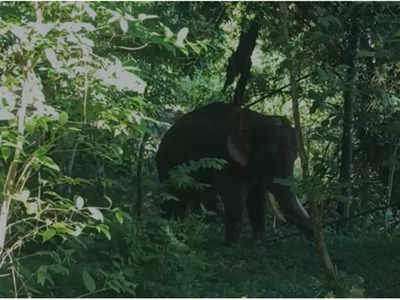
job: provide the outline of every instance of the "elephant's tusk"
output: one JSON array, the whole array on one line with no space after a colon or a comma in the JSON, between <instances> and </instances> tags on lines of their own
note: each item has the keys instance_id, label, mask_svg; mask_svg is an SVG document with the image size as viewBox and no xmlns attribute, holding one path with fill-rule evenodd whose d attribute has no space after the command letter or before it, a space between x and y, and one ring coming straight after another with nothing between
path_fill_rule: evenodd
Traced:
<instances>
[{"instance_id":1,"label":"elephant's tusk","mask_svg":"<svg viewBox=\"0 0 400 300\"><path fill-rule=\"evenodd\" d=\"M280 210L279 205L279 204L272 193L268 192L268 198L273 212L278 219L284 222L288 222L287 221L282 211Z\"/></svg>"},{"instance_id":2,"label":"elephant's tusk","mask_svg":"<svg viewBox=\"0 0 400 300\"><path fill-rule=\"evenodd\" d=\"M296 197L296 200L300 208L300 209L307 218L310 218L310 215L309 214L302 204L298 197Z\"/></svg>"}]
</instances>

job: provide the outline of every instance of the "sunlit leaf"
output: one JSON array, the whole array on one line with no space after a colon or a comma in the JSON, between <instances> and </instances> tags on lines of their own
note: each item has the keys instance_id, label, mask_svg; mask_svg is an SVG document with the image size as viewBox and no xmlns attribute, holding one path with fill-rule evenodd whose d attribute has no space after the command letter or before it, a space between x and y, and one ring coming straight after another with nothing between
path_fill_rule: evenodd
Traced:
<instances>
[{"instance_id":1,"label":"sunlit leaf","mask_svg":"<svg viewBox=\"0 0 400 300\"><path fill-rule=\"evenodd\" d=\"M128 23L126 19L122 18L120 20L120 24L121 30L124 32L122 33L126 33L128 30Z\"/></svg>"},{"instance_id":2,"label":"sunlit leaf","mask_svg":"<svg viewBox=\"0 0 400 300\"><path fill-rule=\"evenodd\" d=\"M168 38L172 38L173 37L173 33L167 26L163 25L166 37Z\"/></svg>"},{"instance_id":3,"label":"sunlit leaf","mask_svg":"<svg viewBox=\"0 0 400 300\"><path fill-rule=\"evenodd\" d=\"M177 39L175 43L175 46L179 47L183 47L184 45L184 41L186 38L189 31L189 30L186 26L179 31L177 35Z\"/></svg>"},{"instance_id":4,"label":"sunlit leaf","mask_svg":"<svg viewBox=\"0 0 400 300\"><path fill-rule=\"evenodd\" d=\"M41 35L44 36L51 30L55 27L55 24L53 23L33 23L32 26L36 32L37 32Z\"/></svg>"},{"instance_id":5,"label":"sunlit leaf","mask_svg":"<svg viewBox=\"0 0 400 300\"><path fill-rule=\"evenodd\" d=\"M0 121L4 121L11 120L15 118L15 115L8 111L9 110L4 109L0 109Z\"/></svg>"},{"instance_id":6,"label":"sunlit leaf","mask_svg":"<svg viewBox=\"0 0 400 300\"><path fill-rule=\"evenodd\" d=\"M79 210L83 208L84 206L84 200L81 196L77 196L75 200L75 205Z\"/></svg>"},{"instance_id":7,"label":"sunlit leaf","mask_svg":"<svg viewBox=\"0 0 400 300\"><path fill-rule=\"evenodd\" d=\"M116 11L110 10L107 11L110 12L112 16L108 21L108 23L112 23L117 21L118 20L122 18L121 14Z\"/></svg>"},{"instance_id":8,"label":"sunlit leaf","mask_svg":"<svg viewBox=\"0 0 400 300\"><path fill-rule=\"evenodd\" d=\"M61 125L65 125L68 121L68 113L66 112L61 112L59 115L59 121Z\"/></svg>"},{"instance_id":9,"label":"sunlit leaf","mask_svg":"<svg viewBox=\"0 0 400 300\"><path fill-rule=\"evenodd\" d=\"M60 62L57 59L55 52L51 48L47 48L46 50L45 48L45 53L46 57L50 63L53 68L58 68L60 66Z\"/></svg>"},{"instance_id":10,"label":"sunlit leaf","mask_svg":"<svg viewBox=\"0 0 400 300\"><path fill-rule=\"evenodd\" d=\"M39 161L45 166L51 169L59 172L60 170L59 166L57 165L51 157L45 156L40 158L39 157Z\"/></svg>"},{"instance_id":11,"label":"sunlit leaf","mask_svg":"<svg viewBox=\"0 0 400 300\"><path fill-rule=\"evenodd\" d=\"M103 224L100 224L96 226L96 229L100 232L104 234L108 240L111 240L111 236L109 231L109 227L107 225Z\"/></svg>"},{"instance_id":12,"label":"sunlit leaf","mask_svg":"<svg viewBox=\"0 0 400 300\"><path fill-rule=\"evenodd\" d=\"M115 213L115 216L117 220L120 224L123 224L123 215L121 211L119 210L118 209Z\"/></svg>"},{"instance_id":13,"label":"sunlit leaf","mask_svg":"<svg viewBox=\"0 0 400 300\"><path fill-rule=\"evenodd\" d=\"M15 195L15 199L19 201L23 201L24 202L28 200L30 195L30 191L28 190L24 190L19 193Z\"/></svg>"},{"instance_id":14,"label":"sunlit leaf","mask_svg":"<svg viewBox=\"0 0 400 300\"><path fill-rule=\"evenodd\" d=\"M124 18L129 21L136 21L136 19L130 15L125 13Z\"/></svg>"},{"instance_id":15,"label":"sunlit leaf","mask_svg":"<svg viewBox=\"0 0 400 300\"><path fill-rule=\"evenodd\" d=\"M87 209L88 209L90 213L92 218L99 221L103 221L103 215L99 209L95 207L87 207Z\"/></svg>"},{"instance_id":16,"label":"sunlit leaf","mask_svg":"<svg viewBox=\"0 0 400 300\"><path fill-rule=\"evenodd\" d=\"M4 87L0 87L0 108L4 108L4 106L7 106L8 109L11 110L15 108L16 102L16 95L9 90L8 88Z\"/></svg>"},{"instance_id":17,"label":"sunlit leaf","mask_svg":"<svg viewBox=\"0 0 400 300\"><path fill-rule=\"evenodd\" d=\"M29 32L27 28L25 27L19 26L12 24L10 27L10 31L19 39L23 42L27 42L28 40L28 36Z\"/></svg>"},{"instance_id":18,"label":"sunlit leaf","mask_svg":"<svg viewBox=\"0 0 400 300\"><path fill-rule=\"evenodd\" d=\"M1 147L1 154L2 158L6 161L8 160L11 154L11 149L8 147Z\"/></svg>"},{"instance_id":19,"label":"sunlit leaf","mask_svg":"<svg viewBox=\"0 0 400 300\"><path fill-rule=\"evenodd\" d=\"M36 214L38 210L38 204L36 202L32 202L27 204L27 214L32 215L32 214Z\"/></svg>"},{"instance_id":20,"label":"sunlit leaf","mask_svg":"<svg viewBox=\"0 0 400 300\"><path fill-rule=\"evenodd\" d=\"M54 223L52 226L57 232L61 233L65 233L70 235L74 235L75 232L72 229L68 228L67 224L63 222L56 222L58 223Z\"/></svg>"},{"instance_id":21,"label":"sunlit leaf","mask_svg":"<svg viewBox=\"0 0 400 300\"><path fill-rule=\"evenodd\" d=\"M42 234L42 242L44 242L48 240L49 240L56 235L56 230L55 230L51 228L49 229L48 229L44 232Z\"/></svg>"},{"instance_id":22,"label":"sunlit leaf","mask_svg":"<svg viewBox=\"0 0 400 300\"><path fill-rule=\"evenodd\" d=\"M149 15L141 13L141 14L138 15L138 19L141 21L143 21L149 19L154 19L159 17L156 15Z\"/></svg>"}]
</instances>

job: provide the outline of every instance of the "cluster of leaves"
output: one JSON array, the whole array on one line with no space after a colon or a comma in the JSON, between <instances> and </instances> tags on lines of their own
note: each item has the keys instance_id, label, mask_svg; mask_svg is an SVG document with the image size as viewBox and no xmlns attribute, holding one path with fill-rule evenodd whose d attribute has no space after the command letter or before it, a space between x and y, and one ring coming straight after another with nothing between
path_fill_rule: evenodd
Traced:
<instances>
[{"instance_id":1,"label":"cluster of leaves","mask_svg":"<svg viewBox=\"0 0 400 300\"><path fill-rule=\"evenodd\" d=\"M4 71L0 77L0 141L2 170L1 179L2 189L0 221L0 267L9 270L7 276L14 279L14 287L10 289L17 296L20 288L26 291L24 276L16 276L19 272L13 258L15 250L38 238L43 242L61 239L67 240L77 238L85 231L102 232L107 239L111 238L109 228L104 219L103 211L114 213L118 221L122 222L121 210L112 207L112 200L104 192L100 197L109 204L103 207L95 203L95 195L75 193L73 187L93 184L92 178L78 178L73 171L78 150L84 145L96 150L94 155L97 159L115 162L120 159L123 152L116 153L112 145L99 149L86 138L86 128L95 127L107 130L116 136L123 135L126 143L135 132L141 132L140 127L143 114L138 105L147 85L138 75L141 71L134 65L126 65L117 57L101 57L94 52L97 38L112 29L115 23L119 24L122 33L127 33L129 24L136 25L145 30L144 23L157 18L152 15L140 14L136 17L118 12L101 5L84 3L59 3L27 3L20 6L10 3L2 3L1 8L10 11L9 15L0 17L1 48L0 65ZM188 31L185 27L176 34L161 24L162 30L148 35L154 37L151 42L176 51L182 47ZM38 271L38 282L43 285L53 281L45 276L53 271L63 277L68 269L43 265ZM112 107L112 96L125 93L128 111L116 108L105 114L100 112ZM68 157L57 154L66 146L71 146ZM82 273L85 284L92 287L89 273ZM117 122L121 118L124 122Z\"/></svg>"},{"instance_id":2,"label":"cluster of leaves","mask_svg":"<svg viewBox=\"0 0 400 300\"><path fill-rule=\"evenodd\" d=\"M170 184L175 187L183 189L186 188L198 189L201 190L209 185L202 183L196 181L191 175L201 169L206 169L221 170L227 162L223 159L211 158L203 158L196 161L191 161L182 164L173 168L169 173L169 180L168 184Z\"/></svg>"},{"instance_id":3,"label":"cluster of leaves","mask_svg":"<svg viewBox=\"0 0 400 300\"><path fill-rule=\"evenodd\" d=\"M65 240L60 244L59 239L53 239L44 246L37 244L30 244L30 248L37 247L39 250L28 256L18 258L17 262L23 282L18 290L18 296L31 297L45 295L53 297L86 297L90 296L103 297L180 297L184 295L193 298L201 287L201 278L207 276L206 271L209 265L208 258L194 249L205 241L207 226L201 220L194 218L187 219L185 227L179 223L170 223L158 217L148 218L134 221L129 215L123 214L123 225L106 220L112 235L112 240L106 240L98 235L92 235ZM0 295L4 297L9 297L14 294L11 284L11 280L3 280Z\"/></svg>"}]
</instances>

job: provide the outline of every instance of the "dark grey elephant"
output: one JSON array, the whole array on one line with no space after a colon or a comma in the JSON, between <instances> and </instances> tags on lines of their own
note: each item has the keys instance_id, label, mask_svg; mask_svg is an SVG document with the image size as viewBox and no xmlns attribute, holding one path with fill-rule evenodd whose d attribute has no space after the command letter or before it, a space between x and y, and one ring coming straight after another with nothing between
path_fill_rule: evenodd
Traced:
<instances>
[{"instance_id":1,"label":"dark grey elephant","mask_svg":"<svg viewBox=\"0 0 400 300\"><path fill-rule=\"evenodd\" d=\"M279 116L266 116L250 110L240 108L234 105L221 103L213 103L197 109L181 117L166 133L159 147L156 159L160 180L163 181L167 179L172 168L183 163L204 158L223 158L228 162L222 170L209 169L202 169L191 175L198 181L211 185L201 192L197 190L175 190L174 194L183 201L170 201L164 208L169 216L175 215L183 216L191 202L205 201L205 206L209 209L215 210L216 194L220 195L224 203L225 223L225 241L228 243L236 241L239 236L244 202L247 206L248 215L255 239L261 238L265 232L265 220L266 192L268 191L275 197L286 220L296 225L305 232L308 236L312 236L312 224L310 218L289 187L275 182L275 178L283 179L292 176L294 164L297 154L295 133L290 123L286 118Z\"/></svg>"}]
</instances>

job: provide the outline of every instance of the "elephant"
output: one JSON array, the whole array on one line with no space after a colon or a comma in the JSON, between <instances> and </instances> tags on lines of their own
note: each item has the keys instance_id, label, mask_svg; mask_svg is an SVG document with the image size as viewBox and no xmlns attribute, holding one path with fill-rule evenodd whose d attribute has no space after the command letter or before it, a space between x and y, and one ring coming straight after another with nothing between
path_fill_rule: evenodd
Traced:
<instances>
[{"instance_id":1,"label":"elephant","mask_svg":"<svg viewBox=\"0 0 400 300\"><path fill-rule=\"evenodd\" d=\"M207 188L201 191L188 189L182 190L174 189L173 193L182 201L170 200L164 207L168 216L184 216L191 201L197 202L204 201L206 208L216 210L216 196L221 196L224 206L225 243L229 244L236 242L239 238L244 207L246 202L248 216L252 229L253 236L256 240L261 239L265 234L265 226L266 192L271 193L278 203L283 215L287 221L299 227L308 237L312 237L312 223L310 217L288 185L278 183L275 179L283 179L293 176L294 163L297 157L297 152L295 131L288 119L281 116L267 116L251 110L241 108L236 105L219 102L215 102L198 108L193 111L182 116L165 134L159 146L156 156L156 161L160 182L168 180L170 170L183 163L204 158L222 158L227 162L220 171L213 168L200 169L191 175L198 181L207 184Z\"/></svg>"}]
</instances>

